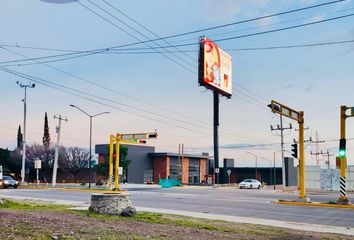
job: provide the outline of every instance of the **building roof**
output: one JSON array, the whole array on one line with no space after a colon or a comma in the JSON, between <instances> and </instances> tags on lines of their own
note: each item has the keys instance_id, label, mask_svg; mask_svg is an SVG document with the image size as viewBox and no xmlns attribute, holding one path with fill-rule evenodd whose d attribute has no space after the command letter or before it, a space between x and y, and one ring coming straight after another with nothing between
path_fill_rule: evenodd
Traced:
<instances>
[{"instance_id":1,"label":"building roof","mask_svg":"<svg viewBox=\"0 0 354 240\"><path fill-rule=\"evenodd\" d=\"M151 157L177 157L182 156L177 153L162 152L159 152L155 153L149 153L148 155ZM206 155L188 154L183 154L184 157L193 158L204 159L208 159L211 157Z\"/></svg>"}]
</instances>

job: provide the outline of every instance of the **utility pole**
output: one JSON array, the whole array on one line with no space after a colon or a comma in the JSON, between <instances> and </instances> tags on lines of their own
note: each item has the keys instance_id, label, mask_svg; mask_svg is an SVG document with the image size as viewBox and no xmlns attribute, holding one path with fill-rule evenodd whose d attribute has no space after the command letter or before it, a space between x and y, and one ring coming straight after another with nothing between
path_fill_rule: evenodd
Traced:
<instances>
[{"instance_id":1,"label":"utility pole","mask_svg":"<svg viewBox=\"0 0 354 240\"><path fill-rule=\"evenodd\" d=\"M324 156L327 156L328 157L327 160L327 166L329 170L330 168L330 157L333 156L334 156L334 154L330 154L328 150L326 152L322 152L321 150L321 154Z\"/></svg>"},{"instance_id":2,"label":"utility pole","mask_svg":"<svg viewBox=\"0 0 354 240\"><path fill-rule=\"evenodd\" d=\"M279 123L276 127L270 126L272 132L273 131L280 131L281 133L281 149L282 167L282 185L284 190L286 186L285 175L285 167L284 150L284 136L283 131L289 129L289 130L292 129L292 125L290 124L289 123L289 127L283 127L283 124L282 115L280 115L280 126Z\"/></svg>"},{"instance_id":3,"label":"utility pole","mask_svg":"<svg viewBox=\"0 0 354 240\"><path fill-rule=\"evenodd\" d=\"M22 100L24 104L24 126L23 133L22 152L22 159L21 178L21 183L23 184L25 181L25 169L26 151L26 123L27 105L27 88L34 88L35 86L35 84L33 83L23 84L18 81L16 83L18 84L20 88L24 88L25 90L24 99Z\"/></svg>"},{"instance_id":4,"label":"utility pole","mask_svg":"<svg viewBox=\"0 0 354 240\"><path fill-rule=\"evenodd\" d=\"M60 143L61 124L61 121L65 121L68 122L67 117L63 116L59 114L60 115L54 115L54 119L58 119L58 125L56 129L57 135L57 142L55 146L55 154L53 167L52 182L52 187L55 187L56 185L57 174L58 162L59 151Z\"/></svg>"},{"instance_id":5,"label":"utility pole","mask_svg":"<svg viewBox=\"0 0 354 240\"><path fill-rule=\"evenodd\" d=\"M318 156L321 155L322 155L322 150L320 153L319 148L319 143L323 143L326 141L320 141L318 137L318 133L316 130L316 140L311 142L315 144L316 144L316 152L314 153L311 152L311 155L315 155L316 159L316 166L319 166L319 160Z\"/></svg>"}]
</instances>

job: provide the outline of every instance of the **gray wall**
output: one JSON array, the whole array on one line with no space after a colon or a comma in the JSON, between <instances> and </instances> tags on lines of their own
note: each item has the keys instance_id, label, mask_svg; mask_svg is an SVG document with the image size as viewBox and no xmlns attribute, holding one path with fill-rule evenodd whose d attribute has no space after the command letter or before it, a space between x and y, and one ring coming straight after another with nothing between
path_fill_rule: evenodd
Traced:
<instances>
[{"instance_id":1,"label":"gray wall","mask_svg":"<svg viewBox=\"0 0 354 240\"><path fill-rule=\"evenodd\" d=\"M127 159L132 161L128 168L128 183L144 183L144 170L147 169L153 169L153 160L148 157L148 153L153 153L155 152L155 148L150 146L136 145L127 145L123 144L124 146L128 148L128 152ZM108 154L107 144L99 144L101 145L96 145L95 150L96 154Z\"/></svg>"},{"instance_id":2,"label":"gray wall","mask_svg":"<svg viewBox=\"0 0 354 240\"><path fill-rule=\"evenodd\" d=\"M297 169L294 165L294 159L290 157L286 157L284 158L285 162L285 166L286 182L286 186L296 186L298 183L298 173Z\"/></svg>"}]
</instances>

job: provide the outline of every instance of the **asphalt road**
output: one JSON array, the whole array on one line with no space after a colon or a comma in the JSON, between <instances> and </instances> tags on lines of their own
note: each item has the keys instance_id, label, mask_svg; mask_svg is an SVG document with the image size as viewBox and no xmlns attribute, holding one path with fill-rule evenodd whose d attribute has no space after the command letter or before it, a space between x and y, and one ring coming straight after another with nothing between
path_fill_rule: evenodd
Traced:
<instances>
[{"instance_id":1,"label":"asphalt road","mask_svg":"<svg viewBox=\"0 0 354 240\"><path fill-rule=\"evenodd\" d=\"M207 188L203 189L193 188L173 188L169 189L139 188L131 188L129 191L131 195L134 206L165 209L179 210L196 212L256 218L317 224L329 225L354 228L354 209L348 209L317 207L300 206L276 204L271 202L278 199L296 199L298 194L281 193L273 191L261 190L244 190L228 188L224 189L218 188L219 189ZM0 189L0 195L34 198L46 200L60 200L85 202L89 203L91 192L70 191L50 189L34 190L36 189ZM312 201L335 201L338 196L334 193L326 194L308 194ZM348 196L353 200L354 194Z\"/></svg>"}]
</instances>

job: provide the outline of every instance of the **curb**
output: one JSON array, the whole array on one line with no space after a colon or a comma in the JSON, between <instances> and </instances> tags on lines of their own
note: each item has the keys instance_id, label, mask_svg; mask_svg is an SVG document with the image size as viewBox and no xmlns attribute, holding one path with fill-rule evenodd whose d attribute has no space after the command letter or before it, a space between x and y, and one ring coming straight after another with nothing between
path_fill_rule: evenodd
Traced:
<instances>
[{"instance_id":1,"label":"curb","mask_svg":"<svg viewBox=\"0 0 354 240\"><path fill-rule=\"evenodd\" d=\"M297 205L313 207L326 207L337 208L354 209L354 205L353 204L347 205L331 204L327 203L313 202L309 203L303 202L290 201L282 200L281 201L277 200L278 201L274 201L271 203L282 204L293 205Z\"/></svg>"}]
</instances>

